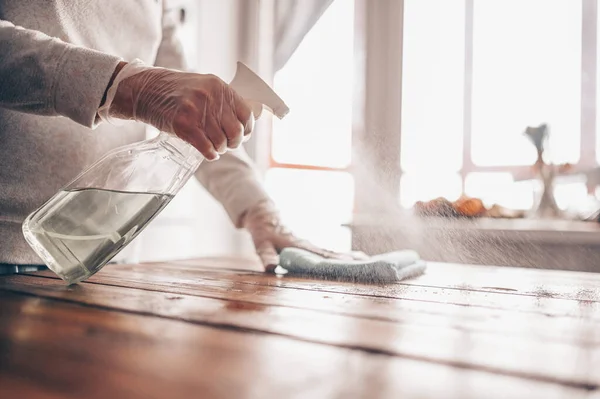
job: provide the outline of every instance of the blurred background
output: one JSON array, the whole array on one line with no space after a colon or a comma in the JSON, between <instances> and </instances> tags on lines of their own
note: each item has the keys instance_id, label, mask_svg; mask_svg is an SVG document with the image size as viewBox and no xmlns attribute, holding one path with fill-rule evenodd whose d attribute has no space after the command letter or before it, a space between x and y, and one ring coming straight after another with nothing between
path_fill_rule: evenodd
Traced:
<instances>
[{"instance_id":1,"label":"blurred background","mask_svg":"<svg viewBox=\"0 0 600 399\"><path fill-rule=\"evenodd\" d=\"M363 249L370 253L410 247L419 249L433 260L458 261L577 269L594 257L600 240L594 213L600 206L598 106L598 17L597 0L180 0L171 4L182 9L180 35L191 69L231 80L238 60L247 63L272 85L292 110L283 121L264 118L246 148L259 167L266 186L280 208L285 221L296 233L332 250ZM137 247L143 261L224 255L252 255L253 249L247 233L235 230L223 210L196 181L192 180L138 240ZM542 160L553 173L550 186L546 184L558 211L550 218L538 213L543 186L536 148L523 131L546 124L549 134ZM437 214L434 218L416 217L415 207L440 198L453 205L466 198L476 198L484 207L465 218ZM521 251L535 255L530 259L515 254L524 236L536 244ZM472 235L456 242L464 228ZM569 261L576 253L589 258ZM565 255L557 261L552 249Z\"/></svg>"}]
</instances>

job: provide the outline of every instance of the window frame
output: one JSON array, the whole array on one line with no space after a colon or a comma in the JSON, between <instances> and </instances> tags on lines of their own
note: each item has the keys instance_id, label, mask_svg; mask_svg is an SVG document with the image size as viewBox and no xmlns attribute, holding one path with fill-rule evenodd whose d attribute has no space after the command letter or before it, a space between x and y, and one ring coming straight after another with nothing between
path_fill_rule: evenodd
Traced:
<instances>
[{"instance_id":1,"label":"window frame","mask_svg":"<svg viewBox=\"0 0 600 399\"><path fill-rule=\"evenodd\" d=\"M580 143L580 158L571 173L580 173L589 171L599 165L596 159L596 111L597 49L597 0L582 0L582 38L581 74ZM507 172L512 174L515 179L526 179L532 176L532 165L506 166L486 166L476 165L472 159L472 98L473 74L474 0L465 0L465 56L463 133L463 163L460 173L463 185L468 174L475 172ZM592 190L596 187L588 187L588 190Z\"/></svg>"},{"instance_id":2,"label":"window frame","mask_svg":"<svg viewBox=\"0 0 600 399\"><path fill-rule=\"evenodd\" d=\"M400 165L402 88L403 28L404 0L353 0L355 7L354 50L354 83L352 135L352 153L350 163L347 167L339 168L278 162L273 158L271 142L273 127L271 122L266 123L260 128L265 137L257 146L262 146L261 153L254 157L261 163L263 172L271 168L348 172L353 175L355 184L354 214L357 218L397 214L400 208L400 179L403 173ZM574 165L572 173L587 172L599 166L596 159L597 101L597 43L598 19L597 0L582 0L581 110L581 120L580 161ZM465 0L465 55L463 107L463 163L458 173L461 178L463 192L466 178L472 172L510 172L515 179L524 180L532 177L532 166L488 166L476 165L472 159L472 117L473 53L473 13L475 0ZM261 0L261 19L272 18L268 10L273 8L273 0ZM389 173L374 175L364 170L385 170ZM273 78L275 74L272 70L260 68ZM262 66L268 60L262 50ZM264 38L271 32L264 32L261 42L265 44Z\"/></svg>"},{"instance_id":3,"label":"window frame","mask_svg":"<svg viewBox=\"0 0 600 399\"><path fill-rule=\"evenodd\" d=\"M367 4L369 0L355 0L357 20L355 43L357 62L363 64L364 68L357 68L357 81L365 87L356 91L357 95L363 94L363 99L356 99L357 103L369 104L371 108L381 108L387 133L378 138L386 141L388 147L384 152L371 145L366 151L373 159L378 157L388 161L383 163L389 166L394 157L390 152L398 153L398 173L396 177L398 184L403 173L400 167L400 146L402 131L400 125L394 130L393 115L388 114L393 110L401 113L401 99L395 98L389 92L387 96L379 96L378 90L370 90L369 85L379 85L383 82L387 82L389 88L402 92L402 23L398 24L398 20L403 21L404 1L385 0ZM589 172L599 166L596 153L597 129L597 82L598 76L597 53L598 13L597 0L582 0L582 28L580 134L580 158L578 163L573 165L572 174ZM504 166L486 166L474 164L472 157L472 111L474 12L475 0L465 0L465 64L464 68L462 166L458 172L461 178L463 192L467 175L476 172L500 172L509 173L517 180L533 179L532 165ZM396 58L400 63L395 71L388 68L379 77L369 76L367 69L387 64ZM358 121L354 131L371 131L380 126L370 121L367 114L362 121ZM395 195L399 204L400 188L392 183L388 183L386 196ZM369 213L388 213L393 210L382 211L373 206L362 207ZM597 179L588 179L588 191L593 193ZM356 182L357 195L364 191L364 185ZM353 142L364 138L359 134L353 136ZM397 39L384 35L398 33ZM393 32L394 27L389 24L395 24L400 32ZM400 84L389 84L398 80ZM377 47L386 49L378 52ZM368 59L363 58L368 53Z\"/></svg>"}]
</instances>

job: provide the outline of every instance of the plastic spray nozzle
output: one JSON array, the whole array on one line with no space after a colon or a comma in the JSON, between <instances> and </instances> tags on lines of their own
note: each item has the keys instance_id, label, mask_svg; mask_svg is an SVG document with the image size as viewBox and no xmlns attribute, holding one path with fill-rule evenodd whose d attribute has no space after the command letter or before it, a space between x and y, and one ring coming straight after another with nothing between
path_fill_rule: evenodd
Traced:
<instances>
[{"instance_id":1,"label":"plastic spray nozzle","mask_svg":"<svg viewBox=\"0 0 600 399\"><path fill-rule=\"evenodd\" d=\"M237 68L236 73L229 85L249 103L252 109L255 119L259 119L264 108L265 108L280 119L281 119L289 112L289 108L279 96L274 92L272 88L242 62L237 62Z\"/></svg>"}]
</instances>

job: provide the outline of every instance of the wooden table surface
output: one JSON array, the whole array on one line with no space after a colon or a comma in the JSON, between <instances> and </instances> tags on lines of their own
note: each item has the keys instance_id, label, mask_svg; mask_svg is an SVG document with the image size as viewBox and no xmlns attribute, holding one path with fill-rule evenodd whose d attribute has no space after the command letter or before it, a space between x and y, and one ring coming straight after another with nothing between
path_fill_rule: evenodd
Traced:
<instances>
[{"instance_id":1,"label":"wooden table surface","mask_svg":"<svg viewBox=\"0 0 600 399\"><path fill-rule=\"evenodd\" d=\"M109 265L85 283L69 287L51 273L0 277L0 398L462 398L599 398L600 370L600 274L430 263L424 276L385 287L267 275L250 270L249 262L237 259L206 259L136 265Z\"/></svg>"}]
</instances>

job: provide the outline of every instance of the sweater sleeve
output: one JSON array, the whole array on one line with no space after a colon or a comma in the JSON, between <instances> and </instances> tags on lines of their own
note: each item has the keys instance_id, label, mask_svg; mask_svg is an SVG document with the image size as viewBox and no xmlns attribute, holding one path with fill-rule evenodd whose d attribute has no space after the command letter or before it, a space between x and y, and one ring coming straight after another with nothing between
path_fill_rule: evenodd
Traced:
<instances>
[{"instance_id":1,"label":"sweater sleeve","mask_svg":"<svg viewBox=\"0 0 600 399\"><path fill-rule=\"evenodd\" d=\"M240 148L223 154L218 161L202 163L196 173L196 177L213 197L222 204L233 224L237 227L241 228L241 216L252 206L269 198L261 183L259 175L253 162L244 149ZM180 23L181 9L168 6L169 1L165 1L165 6L163 14L162 40L160 45L155 63L158 66L183 70L187 68L184 51L178 35L178 30Z\"/></svg>"},{"instance_id":2,"label":"sweater sleeve","mask_svg":"<svg viewBox=\"0 0 600 399\"><path fill-rule=\"evenodd\" d=\"M111 77L121 58L83 47L70 44L35 30L26 29L0 19L0 107L17 111L40 115L57 116L64 116L84 126L92 128L96 127L96 114L102 98Z\"/></svg>"},{"instance_id":3,"label":"sweater sleeve","mask_svg":"<svg viewBox=\"0 0 600 399\"><path fill-rule=\"evenodd\" d=\"M212 162L205 162L201 164L196 173L196 177L207 189L224 207L234 225L239 228L241 227L241 218L244 213L253 206L259 203L270 199L261 182L254 163L241 146L239 149L229 151L221 156L219 160Z\"/></svg>"}]
</instances>

